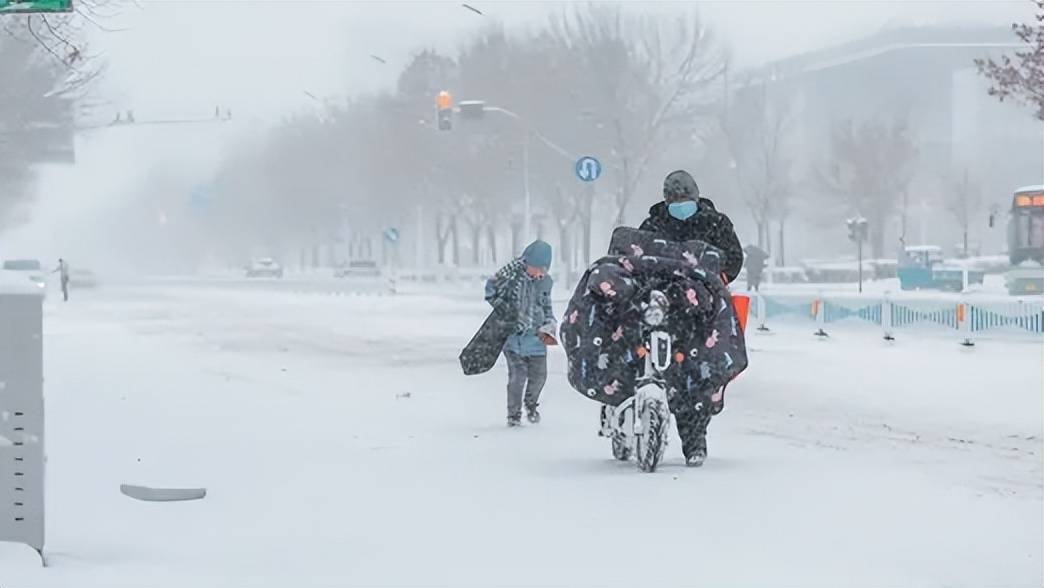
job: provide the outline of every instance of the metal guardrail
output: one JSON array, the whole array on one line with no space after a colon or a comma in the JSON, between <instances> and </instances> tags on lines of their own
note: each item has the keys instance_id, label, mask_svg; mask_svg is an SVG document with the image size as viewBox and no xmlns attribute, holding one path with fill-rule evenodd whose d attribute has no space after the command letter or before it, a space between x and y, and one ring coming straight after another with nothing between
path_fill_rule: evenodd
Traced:
<instances>
[{"instance_id":1,"label":"metal guardrail","mask_svg":"<svg viewBox=\"0 0 1044 588\"><path fill-rule=\"evenodd\" d=\"M768 294L752 293L751 315L760 330L767 330L767 323L774 319L795 318L814 322L818 327L817 334L826 335L826 325L846 320L855 320L881 327L886 339L894 339L895 331L921 326L931 326L953 332L960 337L965 345L972 345L973 336L996 330L1005 335L1044 335L1044 298L1038 297L1019 298L1009 302L971 299L967 297L952 299L895 298L884 296Z\"/></svg>"}]
</instances>

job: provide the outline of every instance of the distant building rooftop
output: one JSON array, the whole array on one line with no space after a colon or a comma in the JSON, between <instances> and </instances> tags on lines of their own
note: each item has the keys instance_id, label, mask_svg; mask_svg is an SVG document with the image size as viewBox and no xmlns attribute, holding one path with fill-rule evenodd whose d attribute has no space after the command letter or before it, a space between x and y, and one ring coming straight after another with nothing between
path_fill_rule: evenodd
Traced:
<instances>
[{"instance_id":1,"label":"distant building rooftop","mask_svg":"<svg viewBox=\"0 0 1044 588\"><path fill-rule=\"evenodd\" d=\"M850 42L813 51L769 63L749 71L754 80L803 75L902 50L930 48L980 48L984 49L1017 48L1022 46L1009 27L907 27L886 30Z\"/></svg>"}]
</instances>

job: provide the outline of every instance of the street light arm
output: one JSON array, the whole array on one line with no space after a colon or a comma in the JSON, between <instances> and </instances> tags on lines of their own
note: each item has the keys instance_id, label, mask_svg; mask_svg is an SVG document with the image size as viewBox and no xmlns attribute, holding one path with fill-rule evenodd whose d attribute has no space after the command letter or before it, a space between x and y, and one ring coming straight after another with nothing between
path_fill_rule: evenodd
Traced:
<instances>
[{"instance_id":1,"label":"street light arm","mask_svg":"<svg viewBox=\"0 0 1044 588\"><path fill-rule=\"evenodd\" d=\"M556 144L534 128L522 117L516 113L501 107L493 106L486 106L483 110L501 113L512 118L526 126L527 130L531 133L549 148L572 162L576 160L576 156L572 154L566 149Z\"/></svg>"}]
</instances>

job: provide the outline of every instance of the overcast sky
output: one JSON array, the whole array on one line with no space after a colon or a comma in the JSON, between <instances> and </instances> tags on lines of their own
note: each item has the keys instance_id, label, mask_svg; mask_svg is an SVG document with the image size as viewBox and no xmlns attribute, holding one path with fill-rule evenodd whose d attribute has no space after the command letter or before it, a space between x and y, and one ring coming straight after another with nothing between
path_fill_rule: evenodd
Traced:
<instances>
[{"instance_id":1,"label":"overcast sky","mask_svg":"<svg viewBox=\"0 0 1044 588\"><path fill-rule=\"evenodd\" d=\"M111 69L103 93L118 108L133 107L141 112L194 110L217 102L230 104L238 112L271 118L309 103L305 90L320 97L349 94L390 85L412 52L429 46L453 53L466 37L495 20L516 31L544 23L552 11L561 11L568 2L495 2L475 0L469 3L484 12L483 17L463 8L460 2L363 2L308 0L140 0L141 8L131 7L109 25L129 29L119 33L95 33L94 45L108 56ZM836 0L829 2L808 1L658 2L625 3L633 10L682 15L698 9L725 44L729 45L738 64L756 63L850 39L873 32L883 26L935 22L1008 23L1032 12L1032 2L993 0L970 2L856 2ZM370 53L381 56L387 64L370 59Z\"/></svg>"},{"instance_id":2,"label":"overcast sky","mask_svg":"<svg viewBox=\"0 0 1044 588\"><path fill-rule=\"evenodd\" d=\"M96 93L106 104L97 113L103 119L120 110L134 109L138 119L209 116L217 103L233 108L235 124L182 128L146 127L105 130L80 136L77 143L78 165L43 169L32 222L4 236L8 246L16 245L27 255L58 254L70 245L46 241L53 235L72 237L91 230L91 217L126 199L143 197L133 191L158 163L205 179L241 131L262 129L290 111L319 107L305 92L321 97L339 97L391 86L413 52L430 46L453 54L466 39L494 20L516 32L544 23L552 11L561 11L569 3L469 1L485 14L481 16L463 8L459 2L363 2L306 0L140 0L103 24L123 32L92 31L93 49L107 56L110 71ZM629 3L629 9L683 16L697 9L732 52L736 64L751 65L867 35L883 27L933 23L1002 24L1028 19L1034 11L1031 1L982 0L971 2L834 1L689 2ZM371 59L371 53L384 58L386 65Z\"/></svg>"}]
</instances>

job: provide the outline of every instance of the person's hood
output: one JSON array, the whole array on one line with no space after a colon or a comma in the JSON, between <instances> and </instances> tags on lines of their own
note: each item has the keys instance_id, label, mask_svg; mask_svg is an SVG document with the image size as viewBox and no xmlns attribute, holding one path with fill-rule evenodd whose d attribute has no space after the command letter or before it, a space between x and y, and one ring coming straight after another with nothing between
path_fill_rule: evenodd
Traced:
<instances>
[{"instance_id":1,"label":"person's hood","mask_svg":"<svg viewBox=\"0 0 1044 588\"><path fill-rule=\"evenodd\" d=\"M668 203L672 203L686 201L693 201L698 202L700 197L700 191L698 185L690 174L683 170L677 170L667 175L664 182L663 189L663 194L664 200Z\"/></svg>"}]
</instances>

